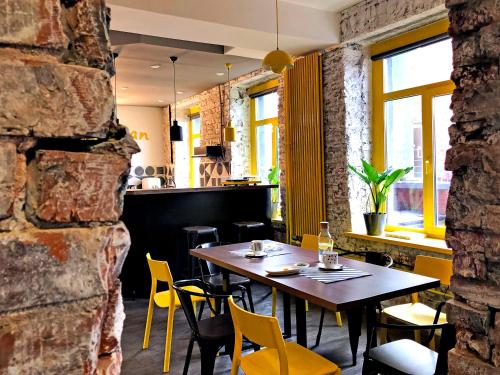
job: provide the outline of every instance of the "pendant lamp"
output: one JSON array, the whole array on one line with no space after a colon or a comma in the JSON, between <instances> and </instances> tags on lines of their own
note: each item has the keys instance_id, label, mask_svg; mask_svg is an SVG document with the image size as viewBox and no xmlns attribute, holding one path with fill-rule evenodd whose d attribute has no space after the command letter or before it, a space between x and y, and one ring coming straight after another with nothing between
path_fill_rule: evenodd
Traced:
<instances>
[{"instance_id":1,"label":"pendant lamp","mask_svg":"<svg viewBox=\"0 0 500 375\"><path fill-rule=\"evenodd\" d=\"M284 72L286 68L287 69L293 68L294 63L292 57L285 51L279 49L278 36L279 36L278 9L278 0L275 1L276 13L276 50L269 52L265 57L262 63L263 69L271 70L275 73L280 74Z\"/></svg>"},{"instance_id":2,"label":"pendant lamp","mask_svg":"<svg viewBox=\"0 0 500 375\"><path fill-rule=\"evenodd\" d=\"M224 138L226 142L234 142L236 139L236 132L234 127L232 127L230 113L230 104L228 107L228 119L229 119L224 130ZM228 90L229 104L230 102L230 91L229 76L229 72L232 66L232 64L228 63L225 64L227 71L227 82Z\"/></svg>"},{"instance_id":3,"label":"pendant lamp","mask_svg":"<svg viewBox=\"0 0 500 375\"><path fill-rule=\"evenodd\" d=\"M175 62L177 61L177 57L175 56L171 56L170 58L172 62L173 66L173 79L174 101L174 119L173 123L170 127L170 141L173 142L183 141L183 135L182 128L181 125L180 127L176 118L176 105L177 101L176 96L177 91L176 90L176 77Z\"/></svg>"}]
</instances>

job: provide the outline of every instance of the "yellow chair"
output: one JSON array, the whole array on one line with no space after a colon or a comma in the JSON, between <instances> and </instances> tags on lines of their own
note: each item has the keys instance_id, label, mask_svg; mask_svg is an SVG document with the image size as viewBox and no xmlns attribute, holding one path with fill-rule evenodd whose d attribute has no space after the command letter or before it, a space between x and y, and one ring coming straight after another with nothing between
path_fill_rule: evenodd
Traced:
<instances>
[{"instance_id":1,"label":"yellow chair","mask_svg":"<svg viewBox=\"0 0 500 375\"><path fill-rule=\"evenodd\" d=\"M235 304L230 296L229 302L235 333L235 344L231 371L231 375L237 375L240 367L246 375L327 375L340 375L341 371L338 366L310 350L292 342L285 342L280 329L278 321L275 317L269 317L256 314L244 310ZM242 335L254 343L265 347L260 350L242 357Z\"/></svg>"},{"instance_id":2,"label":"yellow chair","mask_svg":"<svg viewBox=\"0 0 500 375\"><path fill-rule=\"evenodd\" d=\"M411 303L396 305L388 307L382 310L382 322L387 322L388 317L407 324L416 325L421 325L442 324L447 322L446 314L439 311L438 321L434 322L437 315L438 311L424 304L418 302L418 293L411 294ZM433 278L440 279L442 285L449 286L451 277L453 273L451 260L419 255L416 257L414 273ZM382 343L387 342L387 330L380 330L380 339ZM415 340L420 342L420 331L415 331ZM441 292L430 290L429 292L449 296ZM433 348L435 345L432 339L430 346Z\"/></svg>"},{"instance_id":3,"label":"yellow chair","mask_svg":"<svg viewBox=\"0 0 500 375\"><path fill-rule=\"evenodd\" d=\"M165 348L163 372L169 372L172 341L173 323L175 310L181 305L178 297L173 288L173 278L167 262L153 260L148 252L146 256L150 271L152 280L145 331L143 343L143 349L147 349L149 345L149 338L150 334L153 310L153 301L159 308L168 308L167 330ZM167 282L169 290L160 292L156 292L157 286L157 281ZM193 286L187 286L187 290L203 294L203 290ZM192 297L192 299L195 310L197 301L204 302L204 297Z\"/></svg>"}]
</instances>

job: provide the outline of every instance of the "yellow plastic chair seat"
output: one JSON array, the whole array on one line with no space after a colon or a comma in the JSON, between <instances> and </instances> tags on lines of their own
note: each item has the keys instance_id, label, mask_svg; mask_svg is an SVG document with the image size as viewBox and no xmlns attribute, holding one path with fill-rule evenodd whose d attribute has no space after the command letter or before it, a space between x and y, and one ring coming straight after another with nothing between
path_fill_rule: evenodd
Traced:
<instances>
[{"instance_id":1,"label":"yellow plastic chair seat","mask_svg":"<svg viewBox=\"0 0 500 375\"><path fill-rule=\"evenodd\" d=\"M171 289L166 291L159 292L154 295L154 300L157 306L162 308L166 308L170 306L170 297ZM198 293L203 294L204 292L200 288L193 286L189 286L182 288L189 291ZM192 299L193 302L203 301L206 299L203 297L193 296ZM175 306L180 306L180 302L178 298L177 294L175 294Z\"/></svg>"},{"instance_id":2,"label":"yellow plastic chair seat","mask_svg":"<svg viewBox=\"0 0 500 375\"><path fill-rule=\"evenodd\" d=\"M286 342L285 345L288 361L289 375L332 375L330 374L341 375L341 370L335 364L315 353L293 342ZM276 349L265 348L251 354L242 357L240 366L245 374L276 375L280 373L280 366L278 352Z\"/></svg>"},{"instance_id":3,"label":"yellow plastic chair seat","mask_svg":"<svg viewBox=\"0 0 500 375\"><path fill-rule=\"evenodd\" d=\"M436 313L436 310L424 304L420 303L407 303L388 307L383 310L383 313L391 317L410 324L417 325L427 325L432 324ZM447 322L446 314L441 312L437 324L442 324Z\"/></svg>"}]
</instances>

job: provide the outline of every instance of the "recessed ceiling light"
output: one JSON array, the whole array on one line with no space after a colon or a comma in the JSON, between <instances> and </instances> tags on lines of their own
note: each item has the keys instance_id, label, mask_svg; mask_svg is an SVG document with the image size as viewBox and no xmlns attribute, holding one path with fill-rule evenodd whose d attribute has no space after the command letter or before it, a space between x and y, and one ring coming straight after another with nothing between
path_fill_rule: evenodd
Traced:
<instances>
[{"instance_id":1,"label":"recessed ceiling light","mask_svg":"<svg viewBox=\"0 0 500 375\"><path fill-rule=\"evenodd\" d=\"M151 69L158 69L162 66L159 64L153 64L149 66Z\"/></svg>"},{"instance_id":2,"label":"recessed ceiling light","mask_svg":"<svg viewBox=\"0 0 500 375\"><path fill-rule=\"evenodd\" d=\"M218 76L222 76L226 73L222 72L217 72L216 75Z\"/></svg>"},{"instance_id":3,"label":"recessed ceiling light","mask_svg":"<svg viewBox=\"0 0 500 375\"><path fill-rule=\"evenodd\" d=\"M158 102L162 103L165 101L162 99L158 99Z\"/></svg>"},{"instance_id":4,"label":"recessed ceiling light","mask_svg":"<svg viewBox=\"0 0 500 375\"><path fill-rule=\"evenodd\" d=\"M178 93L179 95L185 93L182 91L177 91L177 95Z\"/></svg>"},{"instance_id":5,"label":"recessed ceiling light","mask_svg":"<svg viewBox=\"0 0 500 375\"><path fill-rule=\"evenodd\" d=\"M127 86L123 86L122 88L121 86L121 90L128 90L128 87Z\"/></svg>"}]
</instances>

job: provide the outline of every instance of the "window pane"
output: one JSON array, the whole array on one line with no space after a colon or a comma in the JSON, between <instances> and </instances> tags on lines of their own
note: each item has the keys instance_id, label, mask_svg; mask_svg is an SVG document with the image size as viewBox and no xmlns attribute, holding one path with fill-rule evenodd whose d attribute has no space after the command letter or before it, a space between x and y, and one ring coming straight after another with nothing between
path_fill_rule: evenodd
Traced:
<instances>
[{"instance_id":1,"label":"window pane","mask_svg":"<svg viewBox=\"0 0 500 375\"><path fill-rule=\"evenodd\" d=\"M199 134L200 132L200 117L198 116L192 118L192 133L195 134Z\"/></svg>"},{"instance_id":2,"label":"window pane","mask_svg":"<svg viewBox=\"0 0 500 375\"><path fill-rule=\"evenodd\" d=\"M449 138L448 129L451 123L452 112L450 108L451 99L451 95L440 96L434 97L432 105L433 109L434 150L434 167L435 195L434 224L440 226L445 226L446 205L447 201L452 172L444 170L446 152L449 148Z\"/></svg>"},{"instance_id":3,"label":"window pane","mask_svg":"<svg viewBox=\"0 0 500 375\"><path fill-rule=\"evenodd\" d=\"M256 126L256 142L257 170L257 174L259 178L263 181L267 180L267 177L272 166L272 162L274 156L272 152L272 124L265 124L267 125Z\"/></svg>"},{"instance_id":4,"label":"window pane","mask_svg":"<svg viewBox=\"0 0 500 375\"><path fill-rule=\"evenodd\" d=\"M423 47L412 50L383 60L384 70L384 92L390 92L442 81L449 80L452 69L452 54L451 39L448 39Z\"/></svg>"},{"instance_id":5,"label":"window pane","mask_svg":"<svg viewBox=\"0 0 500 375\"><path fill-rule=\"evenodd\" d=\"M274 92L255 98L255 113L256 121L262 120L264 119L273 118L278 116L278 96L277 92Z\"/></svg>"},{"instance_id":6,"label":"window pane","mask_svg":"<svg viewBox=\"0 0 500 375\"><path fill-rule=\"evenodd\" d=\"M193 166L193 177L194 187L200 187L200 173L199 171L201 158L197 157L198 158L192 158ZM200 145L200 138L194 138L193 141L193 147L199 147Z\"/></svg>"},{"instance_id":7,"label":"window pane","mask_svg":"<svg viewBox=\"0 0 500 375\"><path fill-rule=\"evenodd\" d=\"M422 135L421 96L415 96L406 98L385 102L386 156L386 165L394 169L410 167L414 168L404 179L393 185L387 203L387 223L391 225L418 228L423 228L423 186L422 163Z\"/></svg>"}]
</instances>

